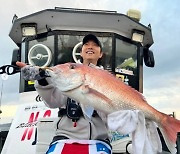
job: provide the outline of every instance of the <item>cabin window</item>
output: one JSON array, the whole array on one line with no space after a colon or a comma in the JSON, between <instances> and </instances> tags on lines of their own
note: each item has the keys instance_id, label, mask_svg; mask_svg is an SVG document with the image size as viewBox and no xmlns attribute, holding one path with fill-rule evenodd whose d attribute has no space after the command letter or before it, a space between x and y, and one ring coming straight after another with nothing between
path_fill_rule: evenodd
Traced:
<instances>
[{"instance_id":1,"label":"cabin window","mask_svg":"<svg viewBox=\"0 0 180 154\"><path fill-rule=\"evenodd\" d=\"M103 53L102 61L101 61L103 66L105 67L103 68L109 71L112 71L112 37L103 37L98 39L100 40L100 41L102 45L102 49Z\"/></svg>"},{"instance_id":2,"label":"cabin window","mask_svg":"<svg viewBox=\"0 0 180 154\"><path fill-rule=\"evenodd\" d=\"M57 62L58 64L62 64L68 62L74 62L73 55L72 57L72 52L75 46L80 42L81 42L84 36L78 35L59 35L58 38L58 51L57 56L58 54ZM112 37L98 37L102 45L103 57L100 64L104 66L105 70L106 69L112 70ZM81 50L82 46L79 46L77 49L77 59L78 59L82 62L80 55Z\"/></svg>"},{"instance_id":3,"label":"cabin window","mask_svg":"<svg viewBox=\"0 0 180 154\"><path fill-rule=\"evenodd\" d=\"M72 53L74 46L80 42L81 42L82 38L82 36L66 35L58 35L58 51L57 55L58 55L57 59L57 63L60 64L66 63L69 62L74 62L73 58ZM77 50L77 52L80 52L81 47L80 46ZM80 58L80 56L77 57Z\"/></svg>"},{"instance_id":4,"label":"cabin window","mask_svg":"<svg viewBox=\"0 0 180 154\"><path fill-rule=\"evenodd\" d=\"M119 39L116 39L116 50L115 67L115 72L117 73L121 73L131 75L137 75L137 46L133 44L129 43Z\"/></svg>"},{"instance_id":5,"label":"cabin window","mask_svg":"<svg viewBox=\"0 0 180 154\"><path fill-rule=\"evenodd\" d=\"M47 37L34 40L30 41L29 40L28 57L28 63L33 64L31 65L43 66L41 67L46 66L52 66L54 63L54 57L53 59L54 51L54 36L47 36Z\"/></svg>"}]
</instances>

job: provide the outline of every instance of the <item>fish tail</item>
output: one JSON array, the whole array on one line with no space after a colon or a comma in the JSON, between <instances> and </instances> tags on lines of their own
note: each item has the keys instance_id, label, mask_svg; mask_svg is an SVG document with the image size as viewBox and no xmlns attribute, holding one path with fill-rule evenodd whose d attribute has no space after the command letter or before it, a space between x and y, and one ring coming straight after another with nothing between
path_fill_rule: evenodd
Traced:
<instances>
[{"instance_id":1,"label":"fish tail","mask_svg":"<svg viewBox=\"0 0 180 154\"><path fill-rule=\"evenodd\" d=\"M164 117L166 117L162 120L160 129L165 141L168 148L171 153L174 154L177 152L176 146L177 134L179 131L180 133L180 120L178 120L169 116L164 114Z\"/></svg>"}]
</instances>

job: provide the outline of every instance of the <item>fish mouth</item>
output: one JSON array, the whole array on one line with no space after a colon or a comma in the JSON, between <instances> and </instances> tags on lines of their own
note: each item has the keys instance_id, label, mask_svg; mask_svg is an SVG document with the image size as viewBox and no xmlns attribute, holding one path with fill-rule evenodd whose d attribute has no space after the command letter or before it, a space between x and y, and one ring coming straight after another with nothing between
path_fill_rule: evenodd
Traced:
<instances>
[{"instance_id":1,"label":"fish mouth","mask_svg":"<svg viewBox=\"0 0 180 154\"><path fill-rule=\"evenodd\" d=\"M51 77L49 73L50 72L52 72L52 69L48 67L40 67L39 71L39 75L42 77Z\"/></svg>"}]
</instances>

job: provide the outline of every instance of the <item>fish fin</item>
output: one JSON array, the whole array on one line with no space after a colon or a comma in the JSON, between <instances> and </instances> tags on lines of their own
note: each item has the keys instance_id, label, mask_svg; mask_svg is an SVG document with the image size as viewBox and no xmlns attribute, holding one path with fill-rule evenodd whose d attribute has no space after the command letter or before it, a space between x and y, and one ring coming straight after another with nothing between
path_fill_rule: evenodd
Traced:
<instances>
[{"instance_id":1,"label":"fish fin","mask_svg":"<svg viewBox=\"0 0 180 154\"><path fill-rule=\"evenodd\" d=\"M175 147L176 147L177 133L180 132L180 120L178 120L167 115L164 116L166 116L164 120L162 121L160 129L165 141L167 146L169 150L172 154L176 154L177 150Z\"/></svg>"},{"instance_id":2,"label":"fish fin","mask_svg":"<svg viewBox=\"0 0 180 154\"><path fill-rule=\"evenodd\" d=\"M107 103L108 105L112 107L113 105L112 101L110 100L112 99L110 99L103 94L94 89L89 87L88 85L84 85L82 89L82 93L86 94L90 94L101 99Z\"/></svg>"}]
</instances>

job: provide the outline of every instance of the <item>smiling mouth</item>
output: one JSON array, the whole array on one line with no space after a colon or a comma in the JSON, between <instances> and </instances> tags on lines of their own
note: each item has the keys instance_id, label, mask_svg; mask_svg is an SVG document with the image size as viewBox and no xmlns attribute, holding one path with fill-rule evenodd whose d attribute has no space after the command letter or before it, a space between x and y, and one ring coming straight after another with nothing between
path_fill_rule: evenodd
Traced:
<instances>
[{"instance_id":1,"label":"smiling mouth","mask_svg":"<svg viewBox=\"0 0 180 154\"><path fill-rule=\"evenodd\" d=\"M94 51L86 51L87 54L94 54Z\"/></svg>"}]
</instances>

